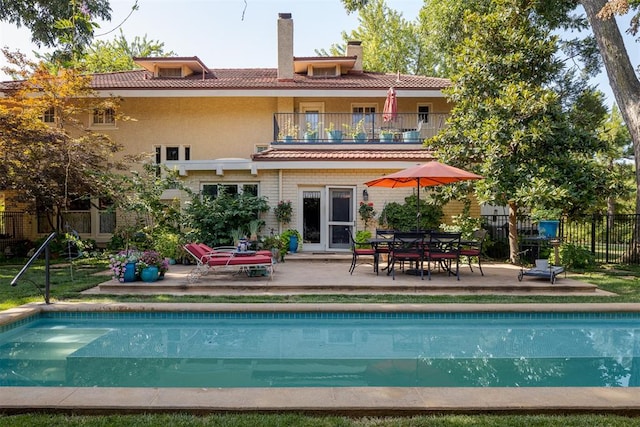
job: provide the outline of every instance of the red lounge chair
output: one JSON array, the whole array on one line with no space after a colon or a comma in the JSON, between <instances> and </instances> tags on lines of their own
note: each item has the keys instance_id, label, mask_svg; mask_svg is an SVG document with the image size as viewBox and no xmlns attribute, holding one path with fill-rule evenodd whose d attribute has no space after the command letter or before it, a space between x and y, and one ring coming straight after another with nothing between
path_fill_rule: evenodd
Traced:
<instances>
[{"instance_id":1,"label":"red lounge chair","mask_svg":"<svg viewBox=\"0 0 640 427\"><path fill-rule=\"evenodd\" d=\"M239 255L235 252L229 251L227 252L223 251L209 250L197 243L184 244L184 248L196 261L196 265L188 275L188 279L190 283L194 282L211 271L232 269L238 272L244 272L250 274L258 269L262 269L266 270L271 278L274 270L273 265L273 259L269 256L261 254L243 255Z\"/></svg>"}]
</instances>

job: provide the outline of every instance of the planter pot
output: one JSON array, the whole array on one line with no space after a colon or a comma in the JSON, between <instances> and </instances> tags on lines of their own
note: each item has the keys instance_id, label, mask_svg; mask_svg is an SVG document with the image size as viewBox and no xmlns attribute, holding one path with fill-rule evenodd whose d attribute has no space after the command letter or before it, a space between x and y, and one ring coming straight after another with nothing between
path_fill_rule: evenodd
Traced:
<instances>
[{"instance_id":1,"label":"planter pot","mask_svg":"<svg viewBox=\"0 0 640 427\"><path fill-rule=\"evenodd\" d=\"M307 142L315 142L317 139L317 133L315 132L304 133L304 141Z\"/></svg>"},{"instance_id":2,"label":"planter pot","mask_svg":"<svg viewBox=\"0 0 640 427\"><path fill-rule=\"evenodd\" d=\"M330 142L341 142L342 140L342 131L338 130L335 130L331 131L327 131L327 137Z\"/></svg>"},{"instance_id":3,"label":"planter pot","mask_svg":"<svg viewBox=\"0 0 640 427\"><path fill-rule=\"evenodd\" d=\"M403 132L403 141L405 142L412 143L416 143L420 142L420 133L417 131L406 131L408 132Z\"/></svg>"},{"instance_id":4,"label":"planter pot","mask_svg":"<svg viewBox=\"0 0 640 427\"><path fill-rule=\"evenodd\" d=\"M383 142L389 142L387 143L393 142L393 134L380 134L380 141Z\"/></svg>"},{"instance_id":5,"label":"planter pot","mask_svg":"<svg viewBox=\"0 0 640 427\"><path fill-rule=\"evenodd\" d=\"M159 270L157 266L150 266L143 269L140 274L142 281L147 282L154 282L158 280L159 272Z\"/></svg>"},{"instance_id":6,"label":"planter pot","mask_svg":"<svg viewBox=\"0 0 640 427\"><path fill-rule=\"evenodd\" d=\"M286 143L292 143L293 141L293 136L287 135L282 138L282 141Z\"/></svg>"},{"instance_id":7,"label":"planter pot","mask_svg":"<svg viewBox=\"0 0 640 427\"><path fill-rule=\"evenodd\" d=\"M296 253L298 248L298 239L296 235L292 235L291 237L290 235L289 246L289 251L292 253Z\"/></svg>"},{"instance_id":8,"label":"planter pot","mask_svg":"<svg viewBox=\"0 0 640 427\"><path fill-rule=\"evenodd\" d=\"M538 222L538 233L539 237L544 238L553 238L557 237L557 232L559 224L559 220L542 220Z\"/></svg>"},{"instance_id":9,"label":"planter pot","mask_svg":"<svg viewBox=\"0 0 640 427\"><path fill-rule=\"evenodd\" d=\"M364 133L358 133L353 136L353 139L357 142L366 142L366 134Z\"/></svg>"},{"instance_id":10,"label":"planter pot","mask_svg":"<svg viewBox=\"0 0 640 427\"><path fill-rule=\"evenodd\" d=\"M136 279L136 264L134 263L127 263L125 268L124 277L124 282L134 282Z\"/></svg>"},{"instance_id":11,"label":"planter pot","mask_svg":"<svg viewBox=\"0 0 640 427\"><path fill-rule=\"evenodd\" d=\"M158 276L157 280L159 281L164 279L165 277L165 272L160 272L158 275Z\"/></svg>"}]
</instances>

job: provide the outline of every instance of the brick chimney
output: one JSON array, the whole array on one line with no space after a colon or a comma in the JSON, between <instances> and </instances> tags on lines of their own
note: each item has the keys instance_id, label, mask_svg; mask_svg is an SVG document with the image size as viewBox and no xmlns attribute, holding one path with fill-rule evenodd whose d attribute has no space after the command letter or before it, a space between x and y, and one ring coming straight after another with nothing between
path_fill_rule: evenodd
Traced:
<instances>
[{"instance_id":1,"label":"brick chimney","mask_svg":"<svg viewBox=\"0 0 640 427\"><path fill-rule=\"evenodd\" d=\"M277 28L278 38L278 62L277 77L279 81L293 81L294 73L293 46L293 21L291 17L291 13L279 13Z\"/></svg>"},{"instance_id":2,"label":"brick chimney","mask_svg":"<svg viewBox=\"0 0 640 427\"><path fill-rule=\"evenodd\" d=\"M363 49L360 41L348 41L346 51L346 56L356 56L357 58L353 68L351 71L353 73L363 73Z\"/></svg>"}]
</instances>

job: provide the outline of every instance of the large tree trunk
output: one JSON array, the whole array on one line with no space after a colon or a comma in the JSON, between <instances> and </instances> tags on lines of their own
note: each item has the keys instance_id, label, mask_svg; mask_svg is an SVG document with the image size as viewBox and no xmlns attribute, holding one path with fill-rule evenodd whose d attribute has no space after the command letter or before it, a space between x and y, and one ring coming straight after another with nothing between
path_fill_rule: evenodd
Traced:
<instances>
[{"instance_id":1,"label":"large tree trunk","mask_svg":"<svg viewBox=\"0 0 640 427\"><path fill-rule=\"evenodd\" d=\"M614 96L630 133L633 143L636 172L636 214L640 214L640 84L629 58L621 35L615 19L602 19L597 16L608 0L581 0L596 39L607 73ZM640 222L637 222L635 232L631 242L629 255L633 258L640 252L640 248L638 244L640 235Z\"/></svg>"},{"instance_id":2,"label":"large tree trunk","mask_svg":"<svg viewBox=\"0 0 640 427\"><path fill-rule=\"evenodd\" d=\"M517 264L519 261L519 254L518 256L519 248L518 236L517 223L517 207L514 201L509 201L508 205L509 207L509 218L508 223L510 255L510 260L513 264Z\"/></svg>"}]
</instances>

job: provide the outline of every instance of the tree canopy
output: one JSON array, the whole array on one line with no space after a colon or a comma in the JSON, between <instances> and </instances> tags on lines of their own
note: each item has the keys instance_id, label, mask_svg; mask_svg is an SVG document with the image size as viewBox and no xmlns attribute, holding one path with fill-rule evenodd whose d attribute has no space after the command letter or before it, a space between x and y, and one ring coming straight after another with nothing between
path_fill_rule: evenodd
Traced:
<instances>
[{"instance_id":1,"label":"tree canopy","mask_svg":"<svg viewBox=\"0 0 640 427\"><path fill-rule=\"evenodd\" d=\"M597 136L597 130L606 112L600 95L589 88L575 83L567 84L563 65L557 54L559 40L546 29L534 24L536 11L516 0L492 0L492 8L481 12L469 11L465 13L461 39L454 52L451 70L452 87L445 92L454 105L447 129L430 141L442 161L464 167L471 165L485 178L476 184L476 193L480 202L509 206L512 220L510 236L511 258L515 260L518 247L515 229L517 215L522 208L535 209L558 208L569 214L593 206L603 182L602 170L593 158L601 143Z\"/></svg>"},{"instance_id":2,"label":"tree canopy","mask_svg":"<svg viewBox=\"0 0 640 427\"><path fill-rule=\"evenodd\" d=\"M13 74L23 76L23 80L14 84L12 89L6 91L7 99L0 106L0 152L4 158L0 165L0 188L9 191L11 198L33 210L37 206L42 210L59 214L70 207L77 200L87 200L97 197L113 197L117 187L114 183L115 174L126 166L127 159L116 157L121 147L107 135L91 129L88 122L96 111L110 110L116 118L124 120L118 113L118 99L98 98L89 86L90 77L70 68L53 75L44 64L31 63L18 54L5 53L15 66ZM52 227L59 230L61 224L58 220ZM49 118L46 124L43 119L46 114Z\"/></svg>"}]
</instances>

